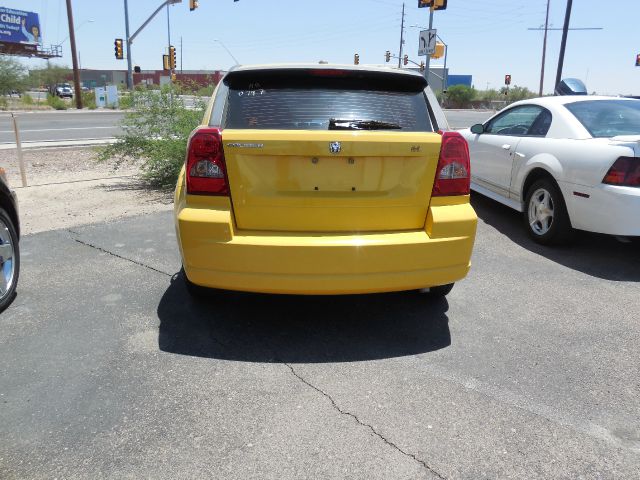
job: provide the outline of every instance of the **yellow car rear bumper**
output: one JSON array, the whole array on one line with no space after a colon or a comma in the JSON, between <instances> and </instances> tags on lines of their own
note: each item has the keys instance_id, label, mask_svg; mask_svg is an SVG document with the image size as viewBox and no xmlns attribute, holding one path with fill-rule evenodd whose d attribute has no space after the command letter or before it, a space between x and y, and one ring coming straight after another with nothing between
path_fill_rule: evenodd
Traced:
<instances>
[{"instance_id":1,"label":"yellow car rear bumper","mask_svg":"<svg viewBox=\"0 0 640 480\"><path fill-rule=\"evenodd\" d=\"M176 226L185 272L189 280L195 284L215 288L244 291L289 294L349 294L409 290L452 283L465 277L469 269L476 228L477 218L466 196L449 202L445 198L433 199L424 230L383 233L346 234L261 232L239 231L235 229L230 207L221 197L213 203L198 199L187 203L183 197L182 202L176 203Z\"/></svg>"}]
</instances>

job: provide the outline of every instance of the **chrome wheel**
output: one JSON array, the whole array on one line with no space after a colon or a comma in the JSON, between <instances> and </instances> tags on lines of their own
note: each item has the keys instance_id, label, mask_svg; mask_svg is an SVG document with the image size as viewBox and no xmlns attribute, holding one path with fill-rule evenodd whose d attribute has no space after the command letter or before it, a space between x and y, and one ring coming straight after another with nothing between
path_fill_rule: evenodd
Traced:
<instances>
[{"instance_id":1,"label":"chrome wheel","mask_svg":"<svg viewBox=\"0 0 640 480\"><path fill-rule=\"evenodd\" d=\"M11 235L8 227L0 217L0 300L4 300L13 290L15 278L15 271L14 248Z\"/></svg>"},{"instance_id":2,"label":"chrome wheel","mask_svg":"<svg viewBox=\"0 0 640 480\"><path fill-rule=\"evenodd\" d=\"M528 218L531 229L536 235L544 235L550 230L554 219L554 203L551 194L545 188L539 188L531 195L528 210Z\"/></svg>"}]
</instances>

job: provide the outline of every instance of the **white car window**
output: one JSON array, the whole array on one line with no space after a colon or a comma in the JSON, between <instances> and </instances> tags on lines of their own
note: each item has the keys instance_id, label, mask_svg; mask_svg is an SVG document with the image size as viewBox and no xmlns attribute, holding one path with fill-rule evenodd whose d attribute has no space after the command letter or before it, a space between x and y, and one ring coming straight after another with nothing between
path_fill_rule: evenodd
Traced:
<instances>
[{"instance_id":1,"label":"white car window","mask_svg":"<svg viewBox=\"0 0 640 480\"><path fill-rule=\"evenodd\" d=\"M507 111L495 118L486 125L484 132L499 135L527 135L530 129L538 117L544 109L541 107L533 105L527 105L525 106L515 107Z\"/></svg>"},{"instance_id":2,"label":"white car window","mask_svg":"<svg viewBox=\"0 0 640 480\"><path fill-rule=\"evenodd\" d=\"M566 104L565 106L583 125L593 137L612 137L620 135L635 135L640 134L640 101L636 100L592 100Z\"/></svg>"}]
</instances>

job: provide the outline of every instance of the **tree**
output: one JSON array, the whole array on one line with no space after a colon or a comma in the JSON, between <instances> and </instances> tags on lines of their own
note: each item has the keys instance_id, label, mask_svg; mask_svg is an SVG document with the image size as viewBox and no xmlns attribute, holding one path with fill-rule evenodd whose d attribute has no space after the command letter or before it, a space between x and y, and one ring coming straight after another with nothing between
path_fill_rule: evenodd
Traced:
<instances>
[{"instance_id":1,"label":"tree","mask_svg":"<svg viewBox=\"0 0 640 480\"><path fill-rule=\"evenodd\" d=\"M507 90L507 87L501 87L501 93L503 96L504 100L506 100L510 103L531 98L537 97L538 95L525 87L515 85Z\"/></svg>"},{"instance_id":2,"label":"tree","mask_svg":"<svg viewBox=\"0 0 640 480\"><path fill-rule=\"evenodd\" d=\"M448 88L447 92L447 96L450 106L457 108L467 108L476 95L476 91L473 87L469 87L465 85L455 85Z\"/></svg>"},{"instance_id":3,"label":"tree","mask_svg":"<svg viewBox=\"0 0 640 480\"><path fill-rule=\"evenodd\" d=\"M7 56L0 56L0 95L5 95L10 93L13 91L23 91L25 87L25 81L26 71L25 67L14 58Z\"/></svg>"},{"instance_id":4,"label":"tree","mask_svg":"<svg viewBox=\"0 0 640 480\"><path fill-rule=\"evenodd\" d=\"M37 88L41 86L49 86L65 82L73 72L66 66L52 64L48 64L46 67L33 69L29 71L29 77L28 82L31 87Z\"/></svg>"}]
</instances>

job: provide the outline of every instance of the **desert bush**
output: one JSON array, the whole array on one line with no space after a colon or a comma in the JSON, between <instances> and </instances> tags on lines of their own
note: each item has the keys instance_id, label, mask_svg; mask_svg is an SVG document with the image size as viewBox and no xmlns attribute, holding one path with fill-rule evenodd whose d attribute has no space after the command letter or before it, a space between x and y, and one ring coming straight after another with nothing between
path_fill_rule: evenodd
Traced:
<instances>
[{"instance_id":1,"label":"desert bush","mask_svg":"<svg viewBox=\"0 0 640 480\"><path fill-rule=\"evenodd\" d=\"M455 85L448 88L446 96L447 96L447 101L450 107L457 108L468 108L476 95L476 91L473 87L469 87L465 85Z\"/></svg>"},{"instance_id":2,"label":"desert bush","mask_svg":"<svg viewBox=\"0 0 640 480\"><path fill-rule=\"evenodd\" d=\"M144 178L154 186L165 188L174 186L181 167L184 161L188 137L190 133L201 121L206 105L201 101L192 109L186 108L183 101L167 86L158 91L150 90L140 90L133 93L131 99L134 109L126 114L121 123L124 134L117 137L118 141L101 149L99 153L99 160L116 159L116 167L124 162L140 160Z\"/></svg>"},{"instance_id":3,"label":"desert bush","mask_svg":"<svg viewBox=\"0 0 640 480\"><path fill-rule=\"evenodd\" d=\"M93 110L97 108L95 96L95 91L91 90L87 91L82 91L82 100L84 107Z\"/></svg>"},{"instance_id":4,"label":"desert bush","mask_svg":"<svg viewBox=\"0 0 640 480\"><path fill-rule=\"evenodd\" d=\"M47 97L47 104L49 105L56 110L66 110L67 108L67 104L60 98L54 95L48 94Z\"/></svg>"}]
</instances>

